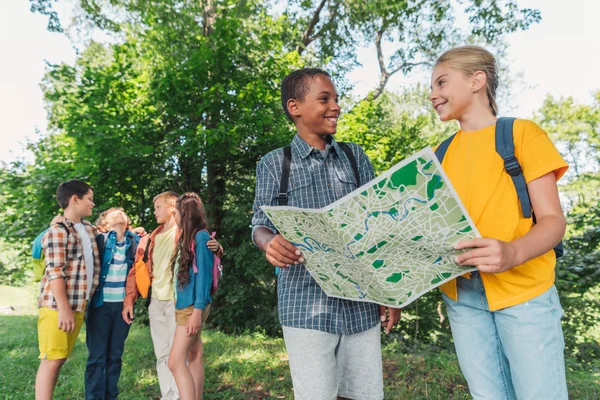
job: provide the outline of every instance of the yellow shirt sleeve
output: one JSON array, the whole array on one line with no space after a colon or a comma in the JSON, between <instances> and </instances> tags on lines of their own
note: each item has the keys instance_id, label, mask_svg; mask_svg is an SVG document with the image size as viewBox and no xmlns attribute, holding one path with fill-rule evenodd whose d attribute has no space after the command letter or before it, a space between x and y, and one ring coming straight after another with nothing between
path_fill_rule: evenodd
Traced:
<instances>
[{"instance_id":1,"label":"yellow shirt sleeve","mask_svg":"<svg viewBox=\"0 0 600 400\"><path fill-rule=\"evenodd\" d=\"M539 127L535 122L526 120L517 120L515 123L516 138L521 137L521 145L519 161L521 166L527 183L539 178L553 171L557 181L567 172L568 165L558 151L544 130ZM517 153L520 150L516 148Z\"/></svg>"}]
</instances>

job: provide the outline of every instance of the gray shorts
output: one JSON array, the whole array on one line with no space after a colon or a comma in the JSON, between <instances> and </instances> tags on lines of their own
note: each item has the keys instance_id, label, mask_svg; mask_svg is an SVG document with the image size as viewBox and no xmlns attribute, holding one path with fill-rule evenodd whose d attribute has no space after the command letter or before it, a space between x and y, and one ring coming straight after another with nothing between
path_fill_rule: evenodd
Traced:
<instances>
[{"instance_id":1,"label":"gray shorts","mask_svg":"<svg viewBox=\"0 0 600 400\"><path fill-rule=\"evenodd\" d=\"M383 400L383 384L380 323L374 327L361 333L349 335L332 334L316 330L295 328L283 326L283 331L290 367L294 390L295 400L335 400L337 396L358 400Z\"/></svg>"}]
</instances>

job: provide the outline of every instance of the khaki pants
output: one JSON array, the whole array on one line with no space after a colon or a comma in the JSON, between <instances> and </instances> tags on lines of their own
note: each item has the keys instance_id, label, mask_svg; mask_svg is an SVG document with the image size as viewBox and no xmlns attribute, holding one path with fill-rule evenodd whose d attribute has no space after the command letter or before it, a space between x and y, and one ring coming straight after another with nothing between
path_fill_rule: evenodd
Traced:
<instances>
[{"instance_id":1,"label":"khaki pants","mask_svg":"<svg viewBox=\"0 0 600 400\"><path fill-rule=\"evenodd\" d=\"M168 360L175 333L176 326L174 300L157 300L152 297L149 309L150 330L155 353L157 360L157 372L161 394L161 398L165 400L175 400L180 398L175 380L168 366Z\"/></svg>"}]
</instances>

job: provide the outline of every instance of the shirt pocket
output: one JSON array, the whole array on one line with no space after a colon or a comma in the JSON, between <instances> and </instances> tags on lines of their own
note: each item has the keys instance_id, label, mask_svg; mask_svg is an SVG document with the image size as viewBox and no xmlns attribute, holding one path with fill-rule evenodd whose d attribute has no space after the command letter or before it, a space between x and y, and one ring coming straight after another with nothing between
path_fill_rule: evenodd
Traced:
<instances>
[{"instance_id":1,"label":"shirt pocket","mask_svg":"<svg viewBox=\"0 0 600 400\"><path fill-rule=\"evenodd\" d=\"M294 174L292 170L288 185L288 205L303 208L312 208L316 206L316 202L313 181L311 174Z\"/></svg>"},{"instance_id":2,"label":"shirt pocket","mask_svg":"<svg viewBox=\"0 0 600 400\"><path fill-rule=\"evenodd\" d=\"M336 169L336 175L339 181L339 185L341 193L337 193L338 197L342 197L346 195L354 190L358 188L354 174L352 170L342 169Z\"/></svg>"}]
</instances>

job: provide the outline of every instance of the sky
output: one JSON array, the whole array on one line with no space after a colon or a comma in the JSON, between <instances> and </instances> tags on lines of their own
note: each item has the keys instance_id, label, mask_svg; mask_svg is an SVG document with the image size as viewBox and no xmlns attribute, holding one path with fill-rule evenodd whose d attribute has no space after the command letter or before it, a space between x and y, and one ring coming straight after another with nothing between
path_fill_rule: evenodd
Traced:
<instances>
[{"instance_id":1,"label":"sky","mask_svg":"<svg viewBox=\"0 0 600 400\"><path fill-rule=\"evenodd\" d=\"M538 8L542 14L542 22L531 26L529 30L508 35L509 48L507 56L514 72L521 72L526 86L514 88L518 95L511 99L514 117L530 118L533 112L540 107L547 93L557 97L573 96L578 103L591 103L593 91L600 90L600 38L595 28L598 21L593 21L600 13L600 0L570 0L567 7L564 1L554 0L518 0L519 7ZM44 74L46 63L73 63L76 57L76 51L65 35L46 31L47 17L29 12L30 0L0 0L0 162L9 162L26 153L23 146L26 140L36 140L36 129L45 134L47 122L40 84ZM378 72L374 49L360 49L359 60L364 65L351 73L349 79L356 82L354 93L359 96L364 95L377 84ZM429 76L404 76L397 74L391 78L386 89L391 90L400 90L405 86L419 81L428 84ZM62 16L68 13L68 3L61 0L57 3Z\"/></svg>"}]
</instances>

